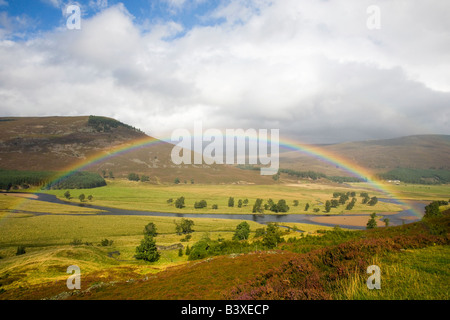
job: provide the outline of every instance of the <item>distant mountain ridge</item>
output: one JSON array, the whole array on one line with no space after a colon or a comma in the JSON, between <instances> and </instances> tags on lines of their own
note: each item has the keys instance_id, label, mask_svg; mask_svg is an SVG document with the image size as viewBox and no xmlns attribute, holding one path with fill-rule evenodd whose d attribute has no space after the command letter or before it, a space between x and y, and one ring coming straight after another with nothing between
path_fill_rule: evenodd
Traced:
<instances>
[{"instance_id":1,"label":"distant mountain ridge","mask_svg":"<svg viewBox=\"0 0 450 320\"><path fill-rule=\"evenodd\" d=\"M358 165L378 173L386 172L398 168L431 169L437 169L450 170L450 135L415 135L389 139L350 142L321 146L322 149L338 156L346 158ZM346 171L333 164L325 162L296 151L280 153L280 162L284 168L299 170L310 170L322 172L331 175L347 175Z\"/></svg>"}]
</instances>

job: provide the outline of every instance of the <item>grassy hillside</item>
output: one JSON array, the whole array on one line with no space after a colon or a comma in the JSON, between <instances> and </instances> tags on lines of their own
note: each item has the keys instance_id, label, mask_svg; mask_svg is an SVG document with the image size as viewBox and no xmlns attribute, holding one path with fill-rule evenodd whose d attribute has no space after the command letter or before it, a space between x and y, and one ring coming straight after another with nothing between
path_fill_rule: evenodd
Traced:
<instances>
[{"instance_id":1,"label":"grassy hillside","mask_svg":"<svg viewBox=\"0 0 450 320\"><path fill-rule=\"evenodd\" d=\"M148 176L151 183L155 184L172 183L177 177L181 182L210 183L259 183L270 184L274 182L271 177L261 176L259 172L249 171L243 171L229 165L174 165L171 159L171 152L174 146L149 136L137 129L114 119L94 116L80 117L20 117L0 118L0 169L38 171L66 171L76 167L95 172L105 177L125 178L130 173Z\"/></svg>"}]
</instances>

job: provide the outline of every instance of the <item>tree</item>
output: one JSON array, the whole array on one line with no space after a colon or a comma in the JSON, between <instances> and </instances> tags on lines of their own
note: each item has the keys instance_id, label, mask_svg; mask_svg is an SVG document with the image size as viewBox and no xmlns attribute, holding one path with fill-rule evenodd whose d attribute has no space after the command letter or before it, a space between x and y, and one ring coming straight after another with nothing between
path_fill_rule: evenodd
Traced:
<instances>
[{"instance_id":1,"label":"tree","mask_svg":"<svg viewBox=\"0 0 450 320\"><path fill-rule=\"evenodd\" d=\"M188 244L185 251L185 255L189 256L190 252L190 248Z\"/></svg>"},{"instance_id":2,"label":"tree","mask_svg":"<svg viewBox=\"0 0 450 320\"><path fill-rule=\"evenodd\" d=\"M93 199L93 196L91 195L90 195L86 198L90 201L94 200Z\"/></svg>"},{"instance_id":3,"label":"tree","mask_svg":"<svg viewBox=\"0 0 450 320\"><path fill-rule=\"evenodd\" d=\"M181 257L183 256L183 252L182 248L179 248L178 252L178 256Z\"/></svg>"},{"instance_id":4,"label":"tree","mask_svg":"<svg viewBox=\"0 0 450 320\"><path fill-rule=\"evenodd\" d=\"M243 205L246 206L248 205L249 201L250 200L246 199L243 201Z\"/></svg>"},{"instance_id":5,"label":"tree","mask_svg":"<svg viewBox=\"0 0 450 320\"><path fill-rule=\"evenodd\" d=\"M255 238L261 237L266 233L266 229L264 228L257 228L255 231L254 239Z\"/></svg>"},{"instance_id":6,"label":"tree","mask_svg":"<svg viewBox=\"0 0 450 320\"><path fill-rule=\"evenodd\" d=\"M238 208L241 208L243 203L241 199L238 200L238 206L237 204Z\"/></svg>"},{"instance_id":7,"label":"tree","mask_svg":"<svg viewBox=\"0 0 450 320\"><path fill-rule=\"evenodd\" d=\"M344 194L343 193L340 197L338 202L341 204L345 204L345 202L349 199L348 195Z\"/></svg>"},{"instance_id":8,"label":"tree","mask_svg":"<svg viewBox=\"0 0 450 320\"><path fill-rule=\"evenodd\" d=\"M180 182L180 180L177 176L174 181L175 184L179 184Z\"/></svg>"},{"instance_id":9,"label":"tree","mask_svg":"<svg viewBox=\"0 0 450 320\"><path fill-rule=\"evenodd\" d=\"M144 229L144 234L147 235L154 237L158 236L157 235L157 230L156 225L152 222L151 222L147 224Z\"/></svg>"},{"instance_id":10,"label":"tree","mask_svg":"<svg viewBox=\"0 0 450 320\"><path fill-rule=\"evenodd\" d=\"M367 202L371 199L370 198L367 194L368 193L366 193L363 198L362 200L362 204L364 204L369 203Z\"/></svg>"},{"instance_id":11,"label":"tree","mask_svg":"<svg viewBox=\"0 0 450 320\"><path fill-rule=\"evenodd\" d=\"M293 206L295 206L295 207L299 205L299 201L297 200L293 200Z\"/></svg>"},{"instance_id":12,"label":"tree","mask_svg":"<svg viewBox=\"0 0 450 320\"><path fill-rule=\"evenodd\" d=\"M176 199L175 203L175 207L177 208L181 208L180 209L185 207L185 199L182 195L182 197Z\"/></svg>"},{"instance_id":13,"label":"tree","mask_svg":"<svg viewBox=\"0 0 450 320\"><path fill-rule=\"evenodd\" d=\"M426 206L425 207L425 213L424 218L437 217L442 216L442 214L439 209L440 203L439 201L432 201L431 203Z\"/></svg>"},{"instance_id":14,"label":"tree","mask_svg":"<svg viewBox=\"0 0 450 320\"><path fill-rule=\"evenodd\" d=\"M308 211L308 210L310 206L308 202L305 206L305 207L304 211Z\"/></svg>"},{"instance_id":15,"label":"tree","mask_svg":"<svg viewBox=\"0 0 450 320\"><path fill-rule=\"evenodd\" d=\"M174 222L176 226L176 230L177 234L186 234L191 233L195 230L191 229L194 224L194 222L193 221L188 219L182 218L180 223L178 224L175 220Z\"/></svg>"},{"instance_id":16,"label":"tree","mask_svg":"<svg viewBox=\"0 0 450 320\"><path fill-rule=\"evenodd\" d=\"M367 204L371 206L373 206L377 204L378 200L376 196L375 196L371 198L370 199Z\"/></svg>"},{"instance_id":17,"label":"tree","mask_svg":"<svg viewBox=\"0 0 450 320\"><path fill-rule=\"evenodd\" d=\"M174 200L172 199L174 198L170 198L166 201L168 204L172 204Z\"/></svg>"},{"instance_id":18,"label":"tree","mask_svg":"<svg viewBox=\"0 0 450 320\"><path fill-rule=\"evenodd\" d=\"M325 212L330 212L331 208L331 203L328 199L325 204Z\"/></svg>"},{"instance_id":19,"label":"tree","mask_svg":"<svg viewBox=\"0 0 450 320\"><path fill-rule=\"evenodd\" d=\"M218 209L218 205L217 204L213 204L212 207L212 209Z\"/></svg>"},{"instance_id":20,"label":"tree","mask_svg":"<svg viewBox=\"0 0 450 320\"><path fill-rule=\"evenodd\" d=\"M259 198L257 198L253 207L252 212L255 213L262 213L263 211L262 206L261 208L263 200Z\"/></svg>"},{"instance_id":21,"label":"tree","mask_svg":"<svg viewBox=\"0 0 450 320\"><path fill-rule=\"evenodd\" d=\"M346 210L352 210L357 200L355 199L357 198L352 198L352 201L349 202L346 207Z\"/></svg>"},{"instance_id":22,"label":"tree","mask_svg":"<svg viewBox=\"0 0 450 320\"><path fill-rule=\"evenodd\" d=\"M78 198L79 198L80 202L83 202L85 199L85 195L84 194L80 194Z\"/></svg>"},{"instance_id":23,"label":"tree","mask_svg":"<svg viewBox=\"0 0 450 320\"><path fill-rule=\"evenodd\" d=\"M377 221L375 220L376 214L374 211L370 216L370 218L367 224L366 228L368 229L372 229L376 227L377 227Z\"/></svg>"},{"instance_id":24,"label":"tree","mask_svg":"<svg viewBox=\"0 0 450 320\"><path fill-rule=\"evenodd\" d=\"M229 197L228 202L228 207L234 207L234 198L233 197Z\"/></svg>"},{"instance_id":25,"label":"tree","mask_svg":"<svg viewBox=\"0 0 450 320\"><path fill-rule=\"evenodd\" d=\"M250 225L245 221L243 222L242 222L237 226L234 234L232 239L235 240L247 240L249 236L250 232Z\"/></svg>"},{"instance_id":26,"label":"tree","mask_svg":"<svg viewBox=\"0 0 450 320\"><path fill-rule=\"evenodd\" d=\"M142 175L140 180L142 181L140 182L148 182L149 180L149 176L143 175Z\"/></svg>"},{"instance_id":27,"label":"tree","mask_svg":"<svg viewBox=\"0 0 450 320\"><path fill-rule=\"evenodd\" d=\"M114 179L115 178L113 172L111 171L109 171L109 177L110 179Z\"/></svg>"},{"instance_id":28,"label":"tree","mask_svg":"<svg viewBox=\"0 0 450 320\"><path fill-rule=\"evenodd\" d=\"M390 219L389 218L385 218L384 220L383 218L383 222L384 222L386 227L390 226L389 225Z\"/></svg>"},{"instance_id":29,"label":"tree","mask_svg":"<svg viewBox=\"0 0 450 320\"><path fill-rule=\"evenodd\" d=\"M279 228L278 224L274 223L269 223L266 230L265 234L263 235L263 239L262 241L264 246L268 247L270 249L275 248L279 243L283 242L283 238L281 236L281 231Z\"/></svg>"},{"instance_id":30,"label":"tree","mask_svg":"<svg viewBox=\"0 0 450 320\"><path fill-rule=\"evenodd\" d=\"M70 199L71 197L70 191L66 191L64 194L64 196L66 199Z\"/></svg>"},{"instance_id":31,"label":"tree","mask_svg":"<svg viewBox=\"0 0 450 320\"><path fill-rule=\"evenodd\" d=\"M278 213L279 212L287 212L289 211L289 207L284 199L280 199L277 204Z\"/></svg>"},{"instance_id":32,"label":"tree","mask_svg":"<svg viewBox=\"0 0 450 320\"><path fill-rule=\"evenodd\" d=\"M160 254L156 246L156 242L153 238L153 237L148 235L144 235L144 239L142 241L141 239L141 244L137 247L136 248L136 256L135 254L136 259L144 260L150 262L154 262L160 259Z\"/></svg>"}]
</instances>

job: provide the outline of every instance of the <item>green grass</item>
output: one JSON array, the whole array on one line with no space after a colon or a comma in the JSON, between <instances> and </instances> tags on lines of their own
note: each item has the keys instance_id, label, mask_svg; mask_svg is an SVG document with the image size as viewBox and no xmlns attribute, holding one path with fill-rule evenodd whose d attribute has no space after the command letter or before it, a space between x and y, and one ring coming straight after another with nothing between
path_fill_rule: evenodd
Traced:
<instances>
[{"instance_id":1,"label":"green grass","mask_svg":"<svg viewBox=\"0 0 450 320\"><path fill-rule=\"evenodd\" d=\"M450 299L449 287L450 279L450 272L448 268L450 261L450 246L435 246L421 249L409 250L383 257L375 257L371 264L380 266L381 272L381 289L368 289L366 283L367 280L370 275L353 274L351 278L341 281L340 286L340 290L335 294L335 298L349 300L442 300L446 300Z\"/></svg>"},{"instance_id":2,"label":"green grass","mask_svg":"<svg viewBox=\"0 0 450 320\"><path fill-rule=\"evenodd\" d=\"M299 187L287 185L204 185L198 184L158 185L122 180L108 181L108 186L86 190L70 190L72 197L72 202L79 203L78 195L82 193L86 194L92 194L94 198L92 204L110 207L149 211L184 213L203 213L252 214L252 206L257 198L261 198L266 201L270 198L276 202L281 199L286 200L290 208L289 213L295 213L299 214L314 213L314 208L320 208L319 213L323 212L325 201L331 199L334 191L356 191L358 195L358 202L351 211L345 210L345 204L333 209L327 214L337 214L349 212L365 212L365 213L401 210L401 206L395 204L378 202L376 206L363 205L359 196L358 185L351 189L327 185L313 185L305 187ZM186 208L181 209L175 208L174 204L168 204L167 200L171 198L175 200L181 196L185 197ZM194 209L194 203L201 200L206 200L208 208ZM46 192L63 199L64 190L51 190ZM249 204L240 208L236 206L239 199L249 199ZM228 197L234 197L236 203L233 208L228 207ZM310 204L309 211L304 210L306 203ZM219 205L217 210L211 208L213 204ZM293 205L294 200L300 201L298 206ZM369 195L381 195L377 192L373 192ZM274 213L265 209L265 214Z\"/></svg>"},{"instance_id":3,"label":"green grass","mask_svg":"<svg viewBox=\"0 0 450 320\"><path fill-rule=\"evenodd\" d=\"M182 218L133 216L57 215L47 215L37 216L20 214L9 216L0 222L0 278L6 275L17 280L3 288L5 289L48 281L66 277L65 270L70 265L79 265L84 273L98 271L107 270L121 266L133 266L139 269L141 273L160 270L172 265L187 262L187 256L178 257L178 250L160 250L161 256L159 261L151 264L134 259L135 249L143 238L143 232L145 225L151 222L155 223L158 233L156 244L160 246L167 246L178 243L191 246L207 233L213 239L222 238L231 239L236 226L242 221L204 218L194 218L194 231L189 242L182 242L183 235L176 234L174 221ZM114 240L112 246L102 247L99 242L104 239ZM16 256L17 246L25 246L27 252L23 255ZM108 257L108 252L119 251L118 260ZM262 226L256 222L248 221L252 231ZM82 240L82 245L71 245L74 239Z\"/></svg>"}]
</instances>

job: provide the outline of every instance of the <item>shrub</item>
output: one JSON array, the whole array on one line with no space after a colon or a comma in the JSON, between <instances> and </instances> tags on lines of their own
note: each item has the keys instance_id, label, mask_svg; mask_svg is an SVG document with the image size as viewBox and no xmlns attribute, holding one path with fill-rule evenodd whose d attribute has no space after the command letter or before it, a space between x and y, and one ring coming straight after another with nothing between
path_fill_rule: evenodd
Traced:
<instances>
[{"instance_id":1,"label":"shrub","mask_svg":"<svg viewBox=\"0 0 450 320\"><path fill-rule=\"evenodd\" d=\"M111 246L113 244L113 240L103 239L100 244L102 245L100 246Z\"/></svg>"},{"instance_id":2,"label":"shrub","mask_svg":"<svg viewBox=\"0 0 450 320\"><path fill-rule=\"evenodd\" d=\"M133 181L139 181L140 179L138 174L134 173L129 173L128 176L128 180Z\"/></svg>"},{"instance_id":3,"label":"shrub","mask_svg":"<svg viewBox=\"0 0 450 320\"><path fill-rule=\"evenodd\" d=\"M18 246L16 251L16 255L22 255L26 253L25 247L23 246Z\"/></svg>"},{"instance_id":4,"label":"shrub","mask_svg":"<svg viewBox=\"0 0 450 320\"><path fill-rule=\"evenodd\" d=\"M194 208L199 209L199 208L203 208L207 207L207 202L204 200L200 200L202 201L196 202L195 201Z\"/></svg>"},{"instance_id":5,"label":"shrub","mask_svg":"<svg viewBox=\"0 0 450 320\"><path fill-rule=\"evenodd\" d=\"M73 245L78 246L76 245L80 245L84 242L80 239L75 238L75 240L74 238L70 244Z\"/></svg>"}]
</instances>

